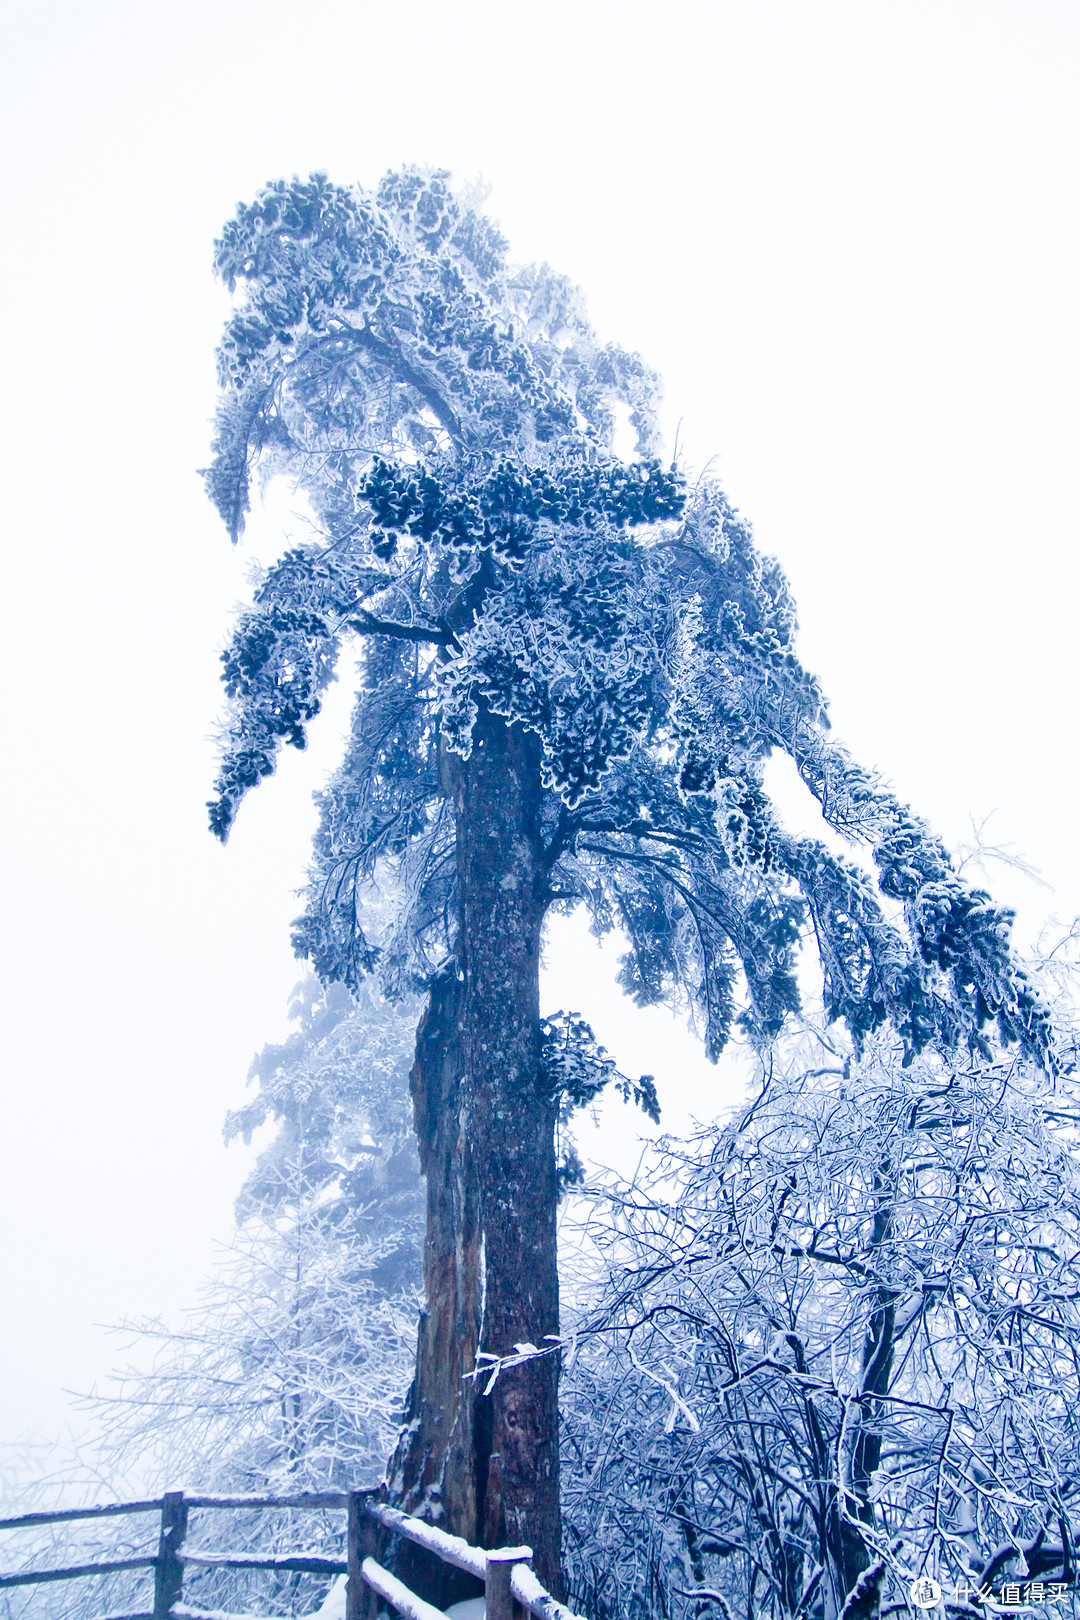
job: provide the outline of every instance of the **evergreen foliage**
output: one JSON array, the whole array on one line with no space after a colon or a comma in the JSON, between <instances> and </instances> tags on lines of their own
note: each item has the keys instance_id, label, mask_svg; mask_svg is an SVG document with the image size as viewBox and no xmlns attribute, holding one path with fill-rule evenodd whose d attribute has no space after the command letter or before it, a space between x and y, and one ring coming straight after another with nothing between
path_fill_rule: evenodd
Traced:
<instances>
[{"instance_id":1,"label":"evergreen foliage","mask_svg":"<svg viewBox=\"0 0 1080 1620\"><path fill-rule=\"evenodd\" d=\"M632 1101L655 1123L660 1123L660 1108L653 1076L646 1074L634 1079L620 1073L614 1060L596 1040L591 1027L577 1014L560 1011L540 1020L543 1041L542 1064L545 1080L558 1103L557 1168L560 1190L583 1184L586 1172L567 1127L574 1111L594 1104L611 1082L626 1103Z\"/></svg>"},{"instance_id":2,"label":"evergreen foliage","mask_svg":"<svg viewBox=\"0 0 1080 1620\"><path fill-rule=\"evenodd\" d=\"M453 193L442 171L387 175L373 194L315 177L272 184L234 216L217 245L217 271L241 297L219 350L222 402L208 487L234 539L243 527L252 468L293 478L309 499L319 534L266 569L223 660L231 714L211 825L225 838L244 794L272 771L281 745L302 746L347 639L362 643L360 681L347 757L323 795L311 885L294 941L322 978L354 987L375 968L391 995L424 986L452 952L455 909L454 823L442 763L448 750L467 759L481 709L535 732L541 747L549 902L588 906L598 930L621 925L630 941L622 982L641 1003L682 998L698 1015L715 1058L737 1019L765 1042L798 1005L795 966L800 940L812 934L821 959L828 1018L844 1020L857 1044L890 1021L908 1051L986 1047L990 1030L1046 1062L1049 1020L1008 949L1009 914L963 880L928 828L830 738L823 694L795 656L795 615L785 578L711 479L694 484L659 461L655 377L637 358L598 340L584 318L579 293L546 267L514 267L493 225ZM880 893L860 866L784 829L763 788L762 767L773 749L789 753L832 828L873 854ZM388 924L373 932L362 899L390 869L402 900ZM638 449L624 461L612 449L619 413L629 414Z\"/></svg>"},{"instance_id":3,"label":"evergreen foliage","mask_svg":"<svg viewBox=\"0 0 1080 1620\"><path fill-rule=\"evenodd\" d=\"M248 1081L257 1083L255 1097L226 1118L225 1139L249 1138L263 1125L276 1122L278 1129L246 1179L236 1204L239 1224L255 1221L276 1229L297 1227L310 1213L326 1240L338 1235L341 1247L375 1247L381 1256L374 1264L374 1285L386 1293L408 1292L418 1285L422 1198L407 1081L417 1012L414 1002L390 1006L366 982L355 996L336 985L321 986L310 974L295 988L289 1012L296 1029L282 1045L267 1045L251 1064Z\"/></svg>"}]
</instances>

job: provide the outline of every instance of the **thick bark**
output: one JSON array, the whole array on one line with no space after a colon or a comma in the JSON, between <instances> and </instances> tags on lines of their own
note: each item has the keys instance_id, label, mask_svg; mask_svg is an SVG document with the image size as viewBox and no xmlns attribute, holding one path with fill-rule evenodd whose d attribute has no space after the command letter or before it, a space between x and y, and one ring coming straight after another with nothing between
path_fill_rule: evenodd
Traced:
<instances>
[{"instance_id":1,"label":"thick bark","mask_svg":"<svg viewBox=\"0 0 1080 1620\"><path fill-rule=\"evenodd\" d=\"M524 1341L543 1347L545 1335L558 1333L558 1288L555 1233L556 1181L554 1146L555 1106L542 1084L539 1012L539 963L545 887L539 826L540 784L538 739L485 715L476 725L473 754L461 773L456 797L464 1002L462 1024L467 1129L478 1166L483 1244L484 1296L481 1349L502 1356ZM481 1406L482 1538L486 1545L529 1543L542 1581L559 1584L559 1553L557 1358L550 1354L502 1374ZM484 1470L483 1441L490 1447Z\"/></svg>"},{"instance_id":2,"label":"thick bark","mask_svg":"<svg viewBox=\"0 0 1080 1620\"><path fill-rule=\"evenodd\" d=\"M551 1354L500 1374L489 1396L484 1379L465 1382L479 1349L500 1357L526 1341L539 1347L559 1329L556 1241L555 1105L542 1083L539 1015L539 956L545 892L543 849L539 829L540 785L538 740L490 714L480 714L469 761L451 761L450 777L457 823L458 945L453 971L437 982L420 1032L413 1078L414 1102L428 1189L428 1231L425 1250L426 1299L409 1420L391 1472L394 1492L407 1508L438 1518L445 1528L482 1545L530 1544L537 1574L557 1595L561 1593L558 1475L558 1360Z\"/></svg>"},{"instance_id":3,"label":"thick bark","mask_svg":"<svg viewBox=\"0 0 1080 1620\"><path fill-rule=\"evenodd\" d=\"M479 1207L474 1165L465 1140L461 1092L460 1022L462 987L452 969L435 980L417 1035L416 1057L410 1080L422 1171L426 1181L426 1227L424 1249L425 1306L419 1321L416 1367L403 1430L388 1474L392 1496L405 1511L434 1522L475 1544L478 1521L474 1383L467 1378L474 1367L479 1339L481 1298ZM440 1608L476 1593L470 1578L403 1540L396 1547L395 1568L400 1577Z\"/></svg>"}]
</instances>

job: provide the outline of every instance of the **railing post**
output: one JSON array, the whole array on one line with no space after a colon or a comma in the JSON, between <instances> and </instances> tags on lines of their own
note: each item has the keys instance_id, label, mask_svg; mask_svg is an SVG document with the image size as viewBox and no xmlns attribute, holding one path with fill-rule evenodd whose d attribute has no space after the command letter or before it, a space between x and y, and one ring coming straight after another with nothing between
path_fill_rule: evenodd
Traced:
<instances>
[{"instance_id":1,"label":"railing post","mask_svg":"<svg viewBox=\"0 0 1080 1620\"><path fill-rule=\"evenodd\" d=\"M366 1510L368 1501L381 1501L385 1494L384 1486L374 1488L349 1492L347 1530L346 1620L376 1620L378 1601L377 1595L365 1582L362 1575L362 1564L366 1557L379 1558L379 1525Z\"/></svg>"},{"instance_id":2,"label":"railing post","mask_svg":"<svg viewBox=\"0 0 1080 1620\"><path fill-rule=\"evenodd\" d=\"M186 1532L187 1510L182 1490L165 1494L163 1499L159 1545L155 1570L153 1620L170 1620L174 1604L182 1598L183 1566L179 1556Z\"/></svg>"},{"instance_id":3,"label":"railing post","mask_svg":"<svg viewBox=\"0 0 1080 1620\"><path fill-rule=\"evenodd\" d=\"M491 1550L486 1553L487 1564L485 1586L485 1620L513 1620L515 1605L511 1590L511 1574L513 1565L519 1563L529 1563L534 1555L531 1547L522 1547Z\"/></svg>"}]
</instances>

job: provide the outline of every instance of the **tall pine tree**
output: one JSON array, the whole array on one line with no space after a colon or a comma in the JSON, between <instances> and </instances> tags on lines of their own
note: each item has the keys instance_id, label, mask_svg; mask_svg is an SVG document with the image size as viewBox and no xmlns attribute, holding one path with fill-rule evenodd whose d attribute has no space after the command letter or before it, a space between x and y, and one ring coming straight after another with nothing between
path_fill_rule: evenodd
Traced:
<instances>
[{"instance_id":1,"label":"tall pine tree","mask_svg":"<svg viewBox=\"0 0 1080 1620\"><path fill-rule=\"evenodd\" d=\"M714 1058L738 1021L755 1041L769 1041L795 1006L799 941L811 938L821 958L827 1010L859 1039L889 1021L910 1050L985 1045L989 1029L1043 1057L1048 1020L1008 952L1008 915L963 883L930 830L829 738L823 695L794 653L795 617L786 582L717 486L705 478L692 489L659 459L655 377L638 358L594 337L575 289L545 267L516 268L491 223L455 195L442 171L388 174L374 193L313 178L274 183L235 215L217 245L217 271L241 296L218 353L223 394L208 488L235 540L242 529L253 467L292 478L310 501L318 535L265 570L223 661L232 714L211 825L225 839L244 793L273 771L282 744L302 747L346 640L361 645L360 677L347 756L323 796L308 901L294 940L322 978L353 986L374 971L390 993L425 992L411 1087L427 1196L426 1289L410 1415L391 1470L398 1499L475 1542L530 1542L545 1580L559 1586L557 1355L551 1352L501 1372L487 1396L473 1379L478 1357L549 1344L559 1327L555 1240L558 1068L545 1061L537 992L542 926L549 908L587 905L598 928L626 931L623 985L642 1004L680 998L696 1011ZM834 830L871 850L878 876L783 828L763 788L763 764L775 748L790 755ZM365 900L389 874L397 904L369 924ZM637 433L636 452L622 459L612 446L620 412Z\"/></svg>"}]
</instances>

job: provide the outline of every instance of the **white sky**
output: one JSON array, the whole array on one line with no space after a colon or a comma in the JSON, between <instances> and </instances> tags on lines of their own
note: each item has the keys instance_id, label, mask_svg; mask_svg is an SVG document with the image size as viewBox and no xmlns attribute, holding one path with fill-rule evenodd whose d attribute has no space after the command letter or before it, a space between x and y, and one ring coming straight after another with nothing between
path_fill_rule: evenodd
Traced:
<instances>
[{"instance_id":1,"label":"white sky","mask_svg":"<svg viewBox=\"0 0 1080 1620\"><path fill-rule=\"evenodd\" d=\"M3 84L4 552L4 973L0 1440L64 1422L63 1387L86 1388L117 1354L95 1324L182 1307L227 1229L245 1155L219 1142L254 1049L279 1035L296 969L286 942L312 821L310 794L333 759L336 717L246 805L227 851L204 830L219 698L216 657L246 578L193 471L206 462L223 294L210 278L211 241L234 206L269 178L317 168L370 183L399 161L430 161L492 184L490 204L519 258L544 258L582 283L600 332L638 349L666 376L669 419L695 465L712 457L764 548L781 556L800 603L803 655L831 693L835 729L953 842L968 836L971 812L1043 871L1053 895L1004 872L995 885L1031 934L1048 910L1080 911L1080 859L1074 834L1076 677L1080 10L1065 0L713 0L709 5L614 3L356 5L340 0L9 4L0 45ZM651 1068L705 1114L712 1094L664 1014L636 1025L601 987L581 938L553 949L552 1004L578 1004L628 1068Z\"/></svg>"}]
</instances>

